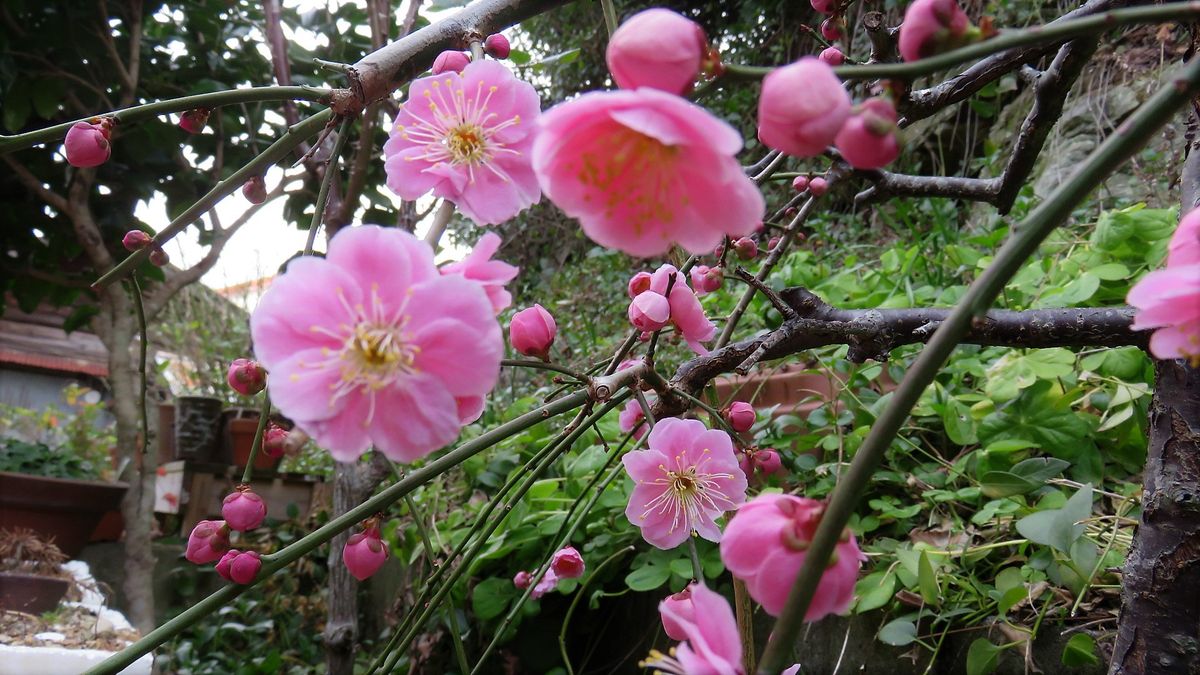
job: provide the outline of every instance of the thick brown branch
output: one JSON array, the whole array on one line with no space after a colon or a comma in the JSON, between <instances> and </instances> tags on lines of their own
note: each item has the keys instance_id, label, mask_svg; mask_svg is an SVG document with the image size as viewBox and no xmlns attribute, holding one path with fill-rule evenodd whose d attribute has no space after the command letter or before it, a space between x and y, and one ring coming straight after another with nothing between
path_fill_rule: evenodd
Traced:
<instances>
[{"instance_id":1,"label":"thick brown branch","mask_svg":"<svg viewBox=\"0 0 1200 675\"><path fill-rule=\"evenodd\" d=\"M855 205L860 206L896 197L940 197L981 202L996 205L999 198L1001 178L978 178L947 176L927 176L900 174L882 170L860 171L859 174L873 181L873 185L855 195Z\"/></svg>"},{"instance_id":2,"label":"thick brown branch","mask_svg":"<svg viewBox=\"0 0 1200 675\"><path fill-rule=\"evenodd\" d=\"M677 370L669 384L693 395L717 375L748 369L756 361L777 359L821 346L845 344L850 346L848 357L851 361L886 360L892 350L902 345L926 343L951 309L875 309L847 310L834 308L804 288L788 288L779 294L796 312L797 318L785 320L779 328L688 361ZM1032 348L1057 347L1083 347L1146 346L1149 335L1130 330L1134 310L1126 307L1108 308L1075 308L1014 311L995 310L978 319L963 340L967 344ZM663 401L655 413L668 416L680 412L674 408L679 401Z\"/></svg>"},{"instance_id":3,"label":"thick brown branch","mask_svg":"<svg viewBox=\"0 0 1200 675\"><path fill-rule=\"evenodd\" d=\"M68 209L68 203L66 198L43 185L25 166L14 159L8 154L0 157L13 172L24 186L48 205L60 212L66 213Z\"/></svg>"}]
</instances>

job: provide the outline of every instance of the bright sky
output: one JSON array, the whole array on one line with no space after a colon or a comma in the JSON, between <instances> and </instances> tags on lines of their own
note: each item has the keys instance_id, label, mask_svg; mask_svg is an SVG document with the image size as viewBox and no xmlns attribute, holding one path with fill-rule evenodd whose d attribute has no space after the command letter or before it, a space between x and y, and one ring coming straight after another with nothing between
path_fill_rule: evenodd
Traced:
<instances>
[{"instance_id":1,"label":"bright sky","mask_svg":"<svg viewBox=\"0 0 1200 675\"><path fill-rule=\"evenodd\" d=\"M308 234L287 223L281 215L285 199L279 198L265 205L230 239L216 264L202 279L203 283L214 288L231 286L274 274L282 263L304 247ZM190 266L202 259L208 248L199 244L197 229L190 228L166 245L165 249L173 264L182 267ZM169 223L163 198L159 195L149 203L140 202L135 215L158 231ZM226 226L238 219L251 204L238 191L219 203L215 210L221 223ZM285 0L285 6L298 8L302 13L326 6L335 7L347 4L366 5L364 0ZM301 28L289 29L285 27L288 38L312 50L328 44L327 38ZM278 166L271 169L265 177L268 192L282 180L283 170ZM317 241L316 250L324 250L323 232ZM419 237L428 222L421 222L417 227ZM426 210L428 202L418 202L418 210ZM260 49L269 59L269 52L264 44ZM406 3L395 9L398 17ZM461 256L459 252L450 252L453 259ZM439 16L425 14L435 21ZM394 198L394 205L399 206L399 200Z\"/></svg>"}]
</instances>

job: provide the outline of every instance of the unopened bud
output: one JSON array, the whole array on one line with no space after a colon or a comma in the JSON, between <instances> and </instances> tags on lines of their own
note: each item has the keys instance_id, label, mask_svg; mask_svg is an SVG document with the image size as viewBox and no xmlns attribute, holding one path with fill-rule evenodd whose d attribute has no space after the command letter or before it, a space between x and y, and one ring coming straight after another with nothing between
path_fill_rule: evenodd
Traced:
<instances>
[{"instance_id":1,"label":"unopened bud","mask_svg":"<svg viewBox=\"0 0 1200 675\"><path fill-rule=\"evenodd\" d=\"M151 236L142 230L129 230L122 239L122 243L125 249L129 251L137 251L151 244Z\"/></svg>"}]
</instances>

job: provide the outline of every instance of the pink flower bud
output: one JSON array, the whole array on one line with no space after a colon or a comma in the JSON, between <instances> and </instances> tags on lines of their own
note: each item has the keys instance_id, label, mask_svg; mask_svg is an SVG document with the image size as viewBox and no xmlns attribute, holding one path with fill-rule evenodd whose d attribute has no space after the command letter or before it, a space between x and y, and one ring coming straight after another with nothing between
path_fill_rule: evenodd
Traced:
<instances>
[{"instance_id":1,"label":"pink flower bud","mask_svg":"<svg viewBox=\"0 0 1200 675\"><path fill-rule=\"evenodd\" d=\"M634 439L639 439L646 433L646 425L643 423L644 419L644 411L637 400L630 400L625 405L618 417L619 427L623 433L628 433L633 432Z\"/></svg>"},{"instance_id":2,"label":"pink flower bud","mask_svg":"<svg viewBox=\"0 0 1200 675\"><path fill-rule=\"evenodd\" d=\"M527 571L521 570L513 578L513 584L517 589L522 590L528 588L532 581L532 575Z\"/></svg>"},{"instance_id":3,"label":"pink flower bud","mask_svg":"<svg viewBox=\"0 0 1200 675\"><path fill-rule=\"evenodd\" d=\"M631 302L628 309L628 317L631 323L640 330L649 333L663 328L670 319L670 305L668 299L659 293L652 291L646 291L636 296Z\"/></svg>"},{"instance_id":4,"label":"pink flower bud","mask_svg":"<svg viewBox=\"0 0 1200 675\"><path fill-rule=\"evenodd\" d=\"M740 259L745 260L752 260L758 255L758 247L756 241L748 237L742 237L733 243L734 250Z\"/></svg>"},{"instance_id":5,"label":"pink flower bud","mask_svg":"<svg viewBox=\"0 0 1200 675\"><path fill-rule=\"evenodd\" d=\"M848 93L830 67L815 57L805 57L794 63L773 71L765 77L760 96L758 112L758 135L760 140L769 147L797 157L814 157L823 153L832 142L851 111L851 103Z\"/></svg>"},{"instance_id":6,"label":"pink flower bud","mask_svg":"<svg viewBox=\"0 0 1200 675\"><path fill-rule=\"evenodd\" d=\"M660 613L665 633L672 639L682 641L690 638L683 624L695 622L695 611L692 599L691 586L689 585L679 592L669 596L660 603Z\"/></svg>"},{"instance_id":7,"label":"pink flower bud","mask_svg":"<svg viewBox=\"0 0 1200 675\"><path fill-rule=\"evenodd\" d=\"M556 323L552 315L539 304L516 313L510 321L509 334L511 346L518 352L526 356L538 357L544 361L549 361L549 350L554 341L557 331Z\"/></svg>"},{"instance_id":8,"label":"pink flower bud","mask_svg":"<svg viewBox=\"0 0 1200 675\"><path fill-rule=\"evenodd\" d=\"M111 123L106 119L97 123L79 122L73 125L68 131L64 140L65 153L68 163L75 167L84 168L99 166L109 159L111 152L111 146L109 141Z\"/></svg>"},{"instance_id":9,"label":"pink flower bud","mask_svg":"<svg viewBox=\"0 0 1200 675\"><path fill-rule=\"evenodd\" d=\"M627 290L630 298L633 298L650 288L652 276L649 272L642 271L635 274L629 281L627 286Z\"/></svg>"},{"instance_id":10,"label":"pink flower bud","mask_svg":"<svg viewBox=\"0 0 1200 675\"><path fill-rule=\"evenodd\" d=\"M640 365L643 363L643 359L639 357L635 358L625 359L618 364L616 371L619 372L628 368Z\"/></svg>"},{"instance_id":11,"label":"pink flower bud","mask_svg":"<svg viewBox=\"0 0 1200 675\"><path fill-rule=\"evenodd\" d=\"M258 362L250 359L240 358L232 362L227 373L227 381L230 387L241 395L252 396L262 391L266 385L266 372Z\"/></svg>"},{"instance_id":12,"label":"pink flower bud","mask_svg":"<svg viewBox=\"0 0 1200 675\"><path fill-rule=\"evenodd\" d=\"M710 267L703 265L697 265L690 270L691 281L697 295L700 296L719 290L722 286L724 277L722 268L718 267Z\"/></svg>"},{"instance_id":13,"label":"pink flower bud","mask_svg":"<svg viewBox=\"0 0 1200 675\"><path fill-rule=\"evenodd\" d=\"M773 251L781 240L781 236L774 236L769 239L768 245L768 251Z\"/></svg>"},{"instance_id":14,"label":"pink flower bud","mask_svg":"<svg viewBox=\"0 0 1200 675\"><path fill-rule=\"evenodd\" d=\"M149 261L154 265L158 267L163 267L169 263L169 255L160 247L155 246L148 257Z\"/></svg>"},{"instance_id":15,"label":"pink flower bud","mask_svg":"<svg viewBox=\"0 0 1200 675\"><path fill-rule=\"evenodd\" d=\"M460 74L470 62L470 58L466 53L459 51L448 50L440 53L436 58L432 66L432 74L437 75L452 71Z\"/></svg>"},{"instance_id":16,"label":"pink flower bud","mask_svg":"<svg viewBox=\"0 0 1200 675\"><path fill-rule=\"evenodd\" d=\"M852 166L859 169L880 169L893 161L899 156L900 146L897 136L897 114L890 100L880 97L866 100L858 106L836 137L836 145L845 160Z\"/></svg>"},{"instance_id":17,"label":"pink flower bud","mask_svg":"<svg viewBox=\"0 0 1200 675\"><path fill-rule=\"evenodd\" d=\"M246 485L242 484L237 487L235 491L224 498L222 508L222 515L231 529L244 532L257 528L261 525L267 513L267 506L264 500Z\"/></svg>"},{"instance_id":18,"label":"pink flower bud","mask_svg":"<svg viewBox=\"0 0 1200 675\"><path fill-rule=\"evenodd\" d=\"M766 475L771 475L784 472L782 461L778 452L773 449L765 449L757 451L754 455L754 462L759 471Z\"/></svg>"},{"instance_id":19,"label":"pink flower bud","mask_svg":"<svg viewBox=\"0 0 1200 675\"><path fill-rule=\"evenodd\" d=\"M724 415L725 419L735 431L741 432L745 432L750 430L756 420L756 414L752 405L746 402L740 401L736 401L724 410Z\"/></svg>"},{"instance_id":20,"label":"pink flower bud","mask_svg":"<svg viewBox=\"0 0 1200 675\"><path fill-rule=\"evenodd\" d=\"M210 115L211 110L203 108L198 108L183 112L180 117L179 127L190 134L200 134L206 125Z\"/></svg>"},{"instance_id":21,"label":"pink flower bud","mask_svg":"<svg viewBox=\"0 0 1200 675\"><path fill-rule=\"evenodd\" d=\"M841 25L841 21L835 17L831 17L824 20L820 25L820 31L823 37L828 41L833 42L839 40L843 37L843 31Z\"/></svg>"},{"instance_id":22,"label":"pink flower bud","mask_svg":"<svg viewBox=\"0 0 1200 675\"><path fill-rule=\"evenodd\" d=\"M216 565L216 571L223 579L244 585L252 583L260 571L262 564L258 553L253 551L241 551L233 549L227 551Z\"/></svg>"},{"instance_id":23,"label":"pink flower bud","mask_svg":"<svg viewBox=\"0 0 1200 675\"><path fill-rule=\"evenodd\" d=\"M822 177L815 177L810 180L808 188L811 195L815 197L823 196L828 191L828 183L826 179Z\"/></svg>"},{"instance_id":24,"label":"pink flower bud","mask_svg":"<svg viewBox=\"0 0 1200 675\"><path fill-rule=\"evenodd\" d=\"M375 574L386 561L389 555L388 548L381 540L379 529L375 527L367 527L363 532L352 535L348 540L343 550L343 559L344 563L353 576L360 581L364 580Z\"/></svg>"},{"instance_id":25,"label":"pink flower bud","mask_svg":"<svg viewBox=\"0 0 1200 675\"><path fill-rule=\"evenodd\" d=\"M264 177L260 176L254 176L247 180L242 187L242 194L251 204L261 204L266 202L267 194Z\"/></svg>"},{"instance_id":26,"label":"pink flower bud","mask_svg":"<svg viewBox=\"0 0 1200 675\"><path fill-rule=\"evenodd\" d=\"M932 56L938 53L962 46L968 41L968 35L973 27L968 17L955 0L915 0L907 9L901 26L898 45L901 56L906 61L913 61Z\"/></svg>"},{"instance_id":27,"label":"pink flower bud","mask_svg":"<svg viewBox=\"0 0 1200 675\"><path fill-rule=\"evenodd\" d=\"M707 39L702 29L694 22L672 11L661 8L652 8L635 14L618 27L609 40L606 52L606 61L614 81L622 89L648 87L680 95L688 93L692 88L708 51Z\"/></svg>"},{"instance_id":28,"label":"pink flower bud","mask_svg":"<svg viewBox=\"0 0 1200 675\"><path fill-rule=\"evenodd\" d=\"M799 175L794 178L792 185L794 190L801 193L809 187L809 178L803 175Z\"/></svg>"},{"instance_id":29,"label":"pink flower bud","mask_svg":"<svg viewBox=\"0 0 1200 675\"><path fill-rule=\"evenodd\" d=\"M822 14L831 15L837 12L839 0L810 0L810 3L813 9Z\"/></svg>"},{"instance_id":30,"label":"pink flower bud","mask_svg":"<svg viewBox=\"0 0 1200 675\"><path fill-rule=\"evenodd\" d=\"M502 34L497 33L488 36L484 41L484 47L485 53L494 58L502 60L508 58L511 50L509 40Z\"/></svg>"},{"instance_id":31,"label":"pink flower bud","mask_svg":"<svg viewBox=\"0 0 1200 675\"><path fill-rule=\"evenodd\" d=\"M713 255L718 259L722 257L724 253L725 248L723 244L720 244L715 247L713 251Z\"/></svg>"},{"instance_id":32,"label":"pink flower bud","mask_svg":"<svg viewBox=\"0 0 1200 675\"><path fill-rule=\"evenodd\" d=\"M261 449L267 456L273 459L279 459L285 454L288 431L273 422L270 422L264 432Z\"/></svg>"},{"instance_id":33,"label":"pink flower bud","mask_svg":"<svg viewBox=\"0 0 1200 675\"><path fill-rule=\"evenodd\" d=\"M808 547L824 512L824 504L816 500L781 494L763 494L741 505L726 526L720 545L721 559L734 577L745 581L750 595L771 615L778 616L786 604L789 592L803 562ZM808 621L815 621L827 615L846 611L853 600L858 571L864 558L852 534L847 532L836 546L835 553L822 577L804 618Z\"/></svg>"},{"instance_id":34,"label":"pink flower bud","mask_svg":"<svg viewBox=\"0 0 1200 675\"><path fill-rule=\"evenodd\" d=\"M581 577L585 570L585 563L581 555L574 547L566 546L552 555L550 570L560 579L569 579Z\"/></svg>"},{"instance_id":35,"label":"pink flower bud","mask_svg":"<svg viewBox=\"0 0 1200 675\"><path fill-rule=\"evenodd\" d=\"M223 520L205 521L197 522L189 536L185 556L188 561L198 564L204 564L218 560L229 548L230 529Z\"/></svg>"},{"instance_id":36,"label":"pink flower bud","mask_svg":"<svg viewBox=\"0 0 1200 675\"><path fill-rule=\"evenodd\" d=\"M151 244L151 236L142 230L131 230L123 236L122 243L125 249L132 252L146 247Z\"/></svg>"},{"instance_id":37,"label":"pink flower bud","mask_svg":"<svg viewBox=\"0 0 1200 675\"><path fill-rule=\"evenodd\" d=\"M540 599L546 593L554 590L559 580L553 569L549 569L544 575L531 592L531 598L536 599Z\"/></svg>"},{"instance_id":38,"label":"pink flower bud","mask_svg":"<svg viewBox=\"0 0 1200 675\"><path fill-rule=\"evenodd\" d=\"M845 61L845 56L843 52L836 47L831 46L823 50L818 57L821 61L833 67L842 65Z\"/></svg>"}]
</instances>

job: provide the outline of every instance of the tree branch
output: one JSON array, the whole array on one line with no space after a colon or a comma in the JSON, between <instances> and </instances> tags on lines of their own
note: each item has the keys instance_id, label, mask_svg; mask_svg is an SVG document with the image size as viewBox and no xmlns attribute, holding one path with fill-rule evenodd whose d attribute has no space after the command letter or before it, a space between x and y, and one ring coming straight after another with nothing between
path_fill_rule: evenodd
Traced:
<instances>
[{"instance_id":1,"label":"tree branch","mask_svg":"<svg viewBox=\"0 0 1200 675\"><path fill-rule=\"evenodd\" d=\"M759 336L738 342L704 356L697 357L681 365L670 382L671 386L694 395L717 375L748 369L759 361L777 359L821 346L845 344L850 346L848 358L857 363L868 359L886 361L891 351L901 345L927 343L937 328L951 313L951 309L918 308L914 309L840 309L830 306L808 290L799 287L786 289L779 294L797 316L784 321L779 328ZM1127 307L1071 308L1015 311L993 310L975 321L961 342L977 345L1021 347L1025 348L1147 346L1149 334L1129 329L1135 311ZM677 414L687 407L676 409L682 402L664 398L655 411L660 417Z\"/></svg>"},{"instance_id":2,"label":"tree branch","mask_svg":"<svg viewBox=\"0 0 1200 675\"><path fill-rule=\"evenodd\" d=\"M36 195L50 206L60 212L65 214L69 208L66 198L43 185L25 166L9 156L0 156L8 167L12 170L19 180L28 190Z\"/></svg>"}]
</instances>

